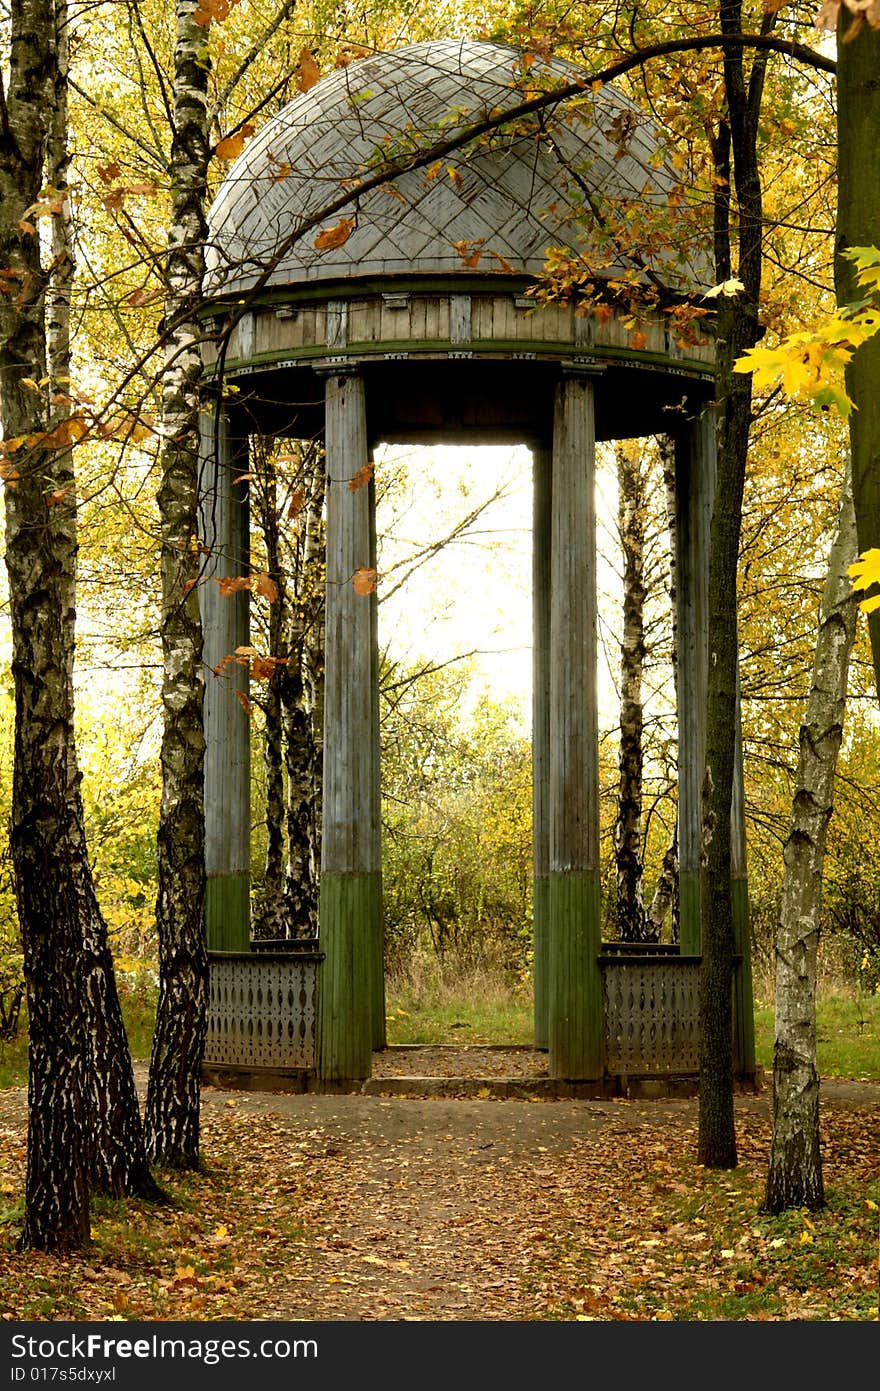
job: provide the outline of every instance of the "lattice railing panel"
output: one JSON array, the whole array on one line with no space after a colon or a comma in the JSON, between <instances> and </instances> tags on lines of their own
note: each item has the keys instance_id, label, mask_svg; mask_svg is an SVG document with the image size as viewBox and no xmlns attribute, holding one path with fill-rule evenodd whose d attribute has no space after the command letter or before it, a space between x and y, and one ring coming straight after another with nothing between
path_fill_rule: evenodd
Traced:
<instances>
[{"instance_id":1,"label":"lattice railing panel","mask_svg":"<svg viewBox=\"0 0 880 1391\"><path fill-rule=\"evenodd\" d=\"M664 956L651 959L607 959L602 962L605 1024L606 1070L613 1074L693 1073L699 1071L699 959Z\"/></svg>"},{"instance_id":2,"label":"lattice railing panel","mask_svg":"<svg viewBox=\"0 0 880 1391\"><path fill-rule=\"evenodd\" d=\"M268 1068L313 1068L316 1064L316 1015L319 954L274 954L211 953L207 1040L204 1062L214 1065L249 1066Z\"/></svg>"}]
</instances>

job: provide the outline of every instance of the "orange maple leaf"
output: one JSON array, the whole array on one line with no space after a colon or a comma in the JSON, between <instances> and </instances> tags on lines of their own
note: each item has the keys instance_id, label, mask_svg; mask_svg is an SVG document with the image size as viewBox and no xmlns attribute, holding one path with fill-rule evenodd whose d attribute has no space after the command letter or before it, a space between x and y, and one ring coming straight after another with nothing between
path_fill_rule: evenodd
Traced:
<instances>
[{"instance_id":1,"label":"orange maple leaf","mask_svg":"<svg viewBox=\"0 0 880 1391\"><path fill-rule=\"evenodd\" d=\"M253 577L251 586L254 592L267 599L269 603L273 603L277 601L278 597L278 589L276 583L268 574L260 573Z\"/></svg>"},{"instance_id":2,"label":"orange maple leaf","mask_svg":"<svg viewBox=\"0 0 880 1391\"><path fill-rule=\"evenodd\" d=\"M353 493L357 492L361 487L370 482L373 476L374 470L374 466L372 462L368 462L355 474L349 482L349 490Z\"/></svg>"},{"instance_id":3,"label":"orange maple leaf","mask_svg":"<svg viewBox=\"0 0 880 1391\"><path fill-rule=\"evenodd\" d=\"M352 583L355 591L359 595L365 596L374 592L377 587L377 572L374 568L362 567L354 572Z\"/></svg>"},{"instance_id":4,"label":"orange maple leaf","mask_svg":"<svg viewBox=\"0 0 880 1391\"><path fill-rule=\"evenodd\" d=\"M237 131L218 142L214 152L217 157L225 161L232 161L241 154L247 140L254 132L254 127L252 123L246 122Z\"/></svg>"},{"instance_id":5,"label":"orange maple leaf","mask_svg":"<svg viewBox=\"0 0 880 1391\"><path fill-rule=\"evenodd\" d=\"M335 226L324 230L315 238L314 247L320 251L332 250L341 246L348 240L355 228L355 220L343 217Z\"/></svg>"},{"instance_id":6,"label":"orange maple leaf","mask_svg":"<svg viewBox=\"0 0 880 1391\"><path fill-rule=\"evenodd\" d=\"M299 74L297 82L297 89L303 93L307 93L320 79L320 69L311 51L304 47L300 52L299 65Z\"/></svg>"}]
</instances>

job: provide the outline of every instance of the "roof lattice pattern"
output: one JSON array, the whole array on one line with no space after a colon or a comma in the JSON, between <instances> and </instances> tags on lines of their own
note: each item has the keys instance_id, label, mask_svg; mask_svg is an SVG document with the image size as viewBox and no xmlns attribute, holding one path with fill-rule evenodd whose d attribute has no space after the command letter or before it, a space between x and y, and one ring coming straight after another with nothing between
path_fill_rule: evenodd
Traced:
<instances>
[{"instance_id":1,"label":"roof lattice pattern","mask_svg":"<svg viewBox=\"0 0 880 1391\"><path fill-rule=\"evenodd\" d=\"M305 218L317 213L400 139L423 144L471 123L485 112L513 107L523 100L520 52L484 41L443 41L416 45L362 60L331 73L266 124L233 165L214 203L210 217L209 284L212 293L247 290L276 259L267 284L277 286L405 274L540 273L548 246L585 252L604 275L618 274L634 262L603 247L602 209L634 202L662 205L676 177L662 160L650 125L627 98L608 87L584 99L575 118L558 111L449 160L432 178L424 168L399 176L391 186L376 189L344 211L357 225L342 247L321 252L315 248L316 227L279 254ZM687 265L685 252L664 252L658 271L679 290L706 279L706 267ZM533 64L529 85L569 84L581 74L571 65L556 59ZM479 260L469 268L454 243L481 244Z\"/></svg>"}]
</instances>

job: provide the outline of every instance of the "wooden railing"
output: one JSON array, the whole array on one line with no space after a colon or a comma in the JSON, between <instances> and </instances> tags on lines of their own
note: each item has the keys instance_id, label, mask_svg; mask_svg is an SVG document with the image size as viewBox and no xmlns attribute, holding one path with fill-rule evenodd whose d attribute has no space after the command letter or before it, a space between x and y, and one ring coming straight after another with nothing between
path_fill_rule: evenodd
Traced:
<instances>
[{"instance_id":1,"label":"wooden railing","mask_svg":"<svg viewBox=\"0 0 880 1391\"><path fill-rule=\"evenodd\" d=\"M204 1061L207 1067L264 1069L268 1071L314 1070L317 1063L316 1038L318 969L323 955L314 949L301 950L298 943L273 944L270 951L263 942L258 951L209 953L210 976L207 1037Z\"/></svg>"},{"instance_id":2,"label":"wooden railing","mask_svg":"<svg viewBox=\"0 0 880 1391\"><path fill-rule=\"evenodd\" d=\"M679 956L676 949L637 946L634 951L631 944L606 944L599 959L603 980L606 1073L614 1075L640 1075L691 1074L699 1071L699 957Z\"/></svg>"}]
</instances>

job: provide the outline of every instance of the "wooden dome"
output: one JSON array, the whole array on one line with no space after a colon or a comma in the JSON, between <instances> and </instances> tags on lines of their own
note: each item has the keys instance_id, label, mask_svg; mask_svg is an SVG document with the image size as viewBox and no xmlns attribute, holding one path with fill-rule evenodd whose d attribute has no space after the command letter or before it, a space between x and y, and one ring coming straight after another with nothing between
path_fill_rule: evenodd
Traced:
<instances>
[{"instance_id":1,"label":"wooden dome","mask_svg":"<svg viewBox=\"0 0 880 1391\"><path fill-rule=\"evenodd\" d=\"M416 169L367 194L344 213L357 223L347 241L335 248L318 250L313 229L287 248L299 225L339 196L350 181L362 178L388 157L456 133L488 113L515 107L531 92L583 81L582 71L558 59L525 65L522 52L493 43L464 40L423 43L363 59L331 73L269 120L231 168L211 209L209 293L237 293L252 287L267 268L270 287L315 285L358 278L430 275L540 274L550 246L582 254L601 277L631 271L637 262L615 252L592 213L617 208L661 206L678 177L666 161L649 122L633 103L609 86L579 98L575 115L568 108L545 112L446 160L439 168ZM675 291L688 293L706 277L706 266L682 245L663 254L662 277Z\"/></svg>"}]
</instances>

